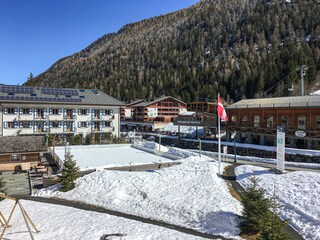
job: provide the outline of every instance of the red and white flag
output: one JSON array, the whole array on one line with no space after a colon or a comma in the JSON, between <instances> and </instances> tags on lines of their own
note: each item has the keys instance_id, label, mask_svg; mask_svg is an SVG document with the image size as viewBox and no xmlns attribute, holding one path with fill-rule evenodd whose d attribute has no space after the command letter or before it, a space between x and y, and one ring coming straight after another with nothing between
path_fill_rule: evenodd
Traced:
<instances>
[{"instance_id":1,"label":"red and white flag","mask_svg":"<svg viewBox=\"0 0 320 240\"><path fill-rule=\"evenodd\" d=\"M218 94L218 108L217 106L218 115L222 121L228 121L228 117L226 113L225 109L220 98L220 94Z\"/></svg>"}]
</instances>

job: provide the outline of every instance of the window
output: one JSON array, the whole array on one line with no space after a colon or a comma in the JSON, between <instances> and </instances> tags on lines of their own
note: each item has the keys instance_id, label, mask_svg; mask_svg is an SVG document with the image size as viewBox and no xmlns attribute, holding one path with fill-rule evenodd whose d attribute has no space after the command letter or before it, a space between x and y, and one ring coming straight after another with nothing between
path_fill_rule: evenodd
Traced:
<instances>
[{"instance_id":1,"label":"window","mask_svg":"<svg viewBox=\"0 0 320 240\"><path fill-rule=\"evenodd\" d=\"M27 108L22 108L24 109L20 109L20 114L26 115L30 115L31 111L31 109Z\"/></svg>"},{"instance_id":2,"label":"window","mask_svg":"<svg viewBox=\"0 0 320 240\"><path fill-rule=\"evenodd\" d=\"M7 111L8 109L8 114L16 114L16 112L15 108L8 108Z\"/></svg>"},{"instance_id":3,"label":"window","mask_svg":"<svg viewBox=\"0 0 320 240\"><path fill-rule=\"evenodd\" d=\"M231 120L234 124L236 121L236 116L234 114L231 118Z\"/></svg>"},{"instance_id":4,"label":"window","mask_svg":"<svg viewBox=\"0 0 320 240\"><path fill-rule=\"evenodd\" d=\"M9 122L7 123L8 125L7 124L8 128L15 128L15 123L13 122Z\"/></svg>"},{"instance_id":5,"label":"window","mask_svg":"<svg viewBox=\"0 0 320 240\"><path fill-rule=\"evenodd\" d=\"M57 121L53 121L52 123L51 121L51 126L49 127L56 128L60 128L61 126L61 122Z\"/></svg>"},{"instance_id":6,"label":"window","mask_svg":"<svg viewBox=\"0 0 320 240\"><path fill-rule=\"evenodd\" d=\"M248 123L248 117L246 116L242 116L241 120L241 124L244 126L246 126Z\"/></svg>"},{"instance_id":7,"label":"window","mask_svg":"<svg viewBox=\"0 0 320 240\"><path fill-rule=\"evenodd\" d=\"M267 119L267 125L266 125L268 128L272 128L273 126L273 116L268 116Z\"/></svg>"},{"instance_id":8,"label":"window","mask_svg":"<svg viewBox=\"0 0 320 240\"><path fill-rule=\"evenodd\" d=\"M60 109L52 109L52 115L60 115Z\"/></svg>"},{"instance_id":9,"label":"window","mask_svg":"<svg viewBox=\"0 0 320 240\"><path fill-rule=\"evenodd\" d=\"M105 110L105 114L108 115L113 115L113 110Z\"/></svg>"},{"instance_id":10,"label":"window","mask_svg":"<svg viewBox=\"0 0 320 240\"><path fill-rule=\"evenodd\" d=\"M13 162L17 161L21 161L20 156L19 154L12 154L11 157L11 161Z\"/></svg>"},{"instance_id":11,"label":"window","mask_svg":"<svg viewBox=\"0 0 320 240\"><path fill-rule=\"evenodd\" d=\"M79 127L82 128L86 128L87 126L87 122L79 122Z\"/></svg>"},{"instance_id":12,"label":"window","mask_svg":"<svg viewBox=\"0 0 320 240\"><path fill-rule=\"evenodd\" d=\"M281 120L282 126L288 126L288 116L284 115L282 115Z\"/></svg>"},{"instance_id":13,"label":"window","mask_svg":"<svg viewBox=\"0 0 320 240\"><path fill-rule=\"evenodd\" d=\"M79 109L79 115L86 115L87 114L87 110L85 109Z\"/></svg>"},{"instance_id":14,"label":"window","mask_svg":"<svg viewBox=\"0 0 320 240\"><path fill-rule=\"evenodd\" d=\"M23 128L31 128L32 126L32 122L20 122L20 127Z\"/></svg>"},{"instance_id":15,"label":"window","mask_svg":"<svg viewBox=\"0 0 320 240\"><path fill-rule=\"evenodd\" d=\"M320 115L318 115L316 119L316 129L320 129Z\"/></svg>"},{"instance_id":16,"label":"window","mask_svg":"<svg viewBox=\"0 0 320 240\"><path fill-rule=\"evenodd\" d=\"M300 129L306 129L306 117L304 116L298 116L297 121L298 119L298 124L297 128Z\"/></svg>"},{"instance_id":17,"label":"window","mask_svg":"<svg viewBox=\"0 0 320 240\"><path fill-rule=\"evenodd\" d=\"M259 127L260 125L260 116L259 115L255 115L254 118L254 127Z\"/></svg>"}]
</instances>

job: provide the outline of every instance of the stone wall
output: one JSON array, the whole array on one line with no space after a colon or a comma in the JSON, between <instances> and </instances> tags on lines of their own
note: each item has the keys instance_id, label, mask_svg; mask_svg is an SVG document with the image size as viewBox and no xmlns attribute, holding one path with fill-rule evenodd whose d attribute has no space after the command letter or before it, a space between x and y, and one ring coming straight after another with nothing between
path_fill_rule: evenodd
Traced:
<instances>
[{"instance_id":1,"label":"stone wall","mask_svg":"<svg viewBox=\"0 0 320 240\"><path fill-rule=\"evenodd\" d=\"M270 151L257 149L249 148L236 147L236 154L243 156L251 156L263 158L272 158L276 159L276 151ZM185 149L198 149L199 143L200 142L194 141L181 140L169 138L161 137L161 142L163 145L172 146ZM320 163L320 156L313 156L298 154L285 154L285 160L289 162L297 162L316 163ZM212 143L208 143L202 142L202 150L207 151L218 152L218 144ZM234 154L234 147L228 146L228 154ZM155 142L159 142L158 137L154 137L156 138ZM144 137L147 138L147 136Z\"/></svg>"}]
</instances>

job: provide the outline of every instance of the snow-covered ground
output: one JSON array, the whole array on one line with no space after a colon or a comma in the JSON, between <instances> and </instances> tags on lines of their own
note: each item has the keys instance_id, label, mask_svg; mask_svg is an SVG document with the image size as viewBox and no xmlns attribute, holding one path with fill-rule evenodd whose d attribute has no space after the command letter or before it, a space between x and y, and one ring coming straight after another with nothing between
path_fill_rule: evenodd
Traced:
<instances>
[{"instance_id":1,"label":"snow-covered ground","mask_svg":"<svg viewBox=\"0 0 320 240\"><path fill-rule=\"evenodd\" d=\"M180 133L186 136L186 137L190 137L192 138L196 136L196 127L188 126L180 126ZM174 125L172 124L174 123L169 123L160 131L166 132L170 132L174 134L177 134L178 132L178 126ZM203 127L198 127L198 136L202 136L203 134Z\"/></svg>"},{"instance_id":2,"label":"snow-covered ground","mask_svg":"<svg viewBox=\"0 0 320 240\"><path fill-rule=\"evenodd\" d=\"M242 208L239 202L233 198L229 192L226 182L217 175L218 168L218 163L206 157L201 158L193 156L188 158L180 165L155 171L142 172L98 171L85 176L77 180L75 189L65 193L59 192L56 187L44 189L36 194L38 195L52 197L56 197L84 202L108 208L114 210L150 218L194 229L199 231L226 237L237 238L239 233L237 216L240 214Z\"/></svg>"},{"instance_id":3,"label":"snow-covered ground","mask_svg":"<svg viewBox=\"0 0 320 240\"><path fill-rule=\"evenodd\" d=\"M96 169L102 169L108 167L130 165L136 165L152 163L157 162L168 162L171 160L161 157L133 148L132 148L130 144L116 144L114 145L107 145L71 146L69 148L74 160L76 160L77 164L81 170ZM64 158L65 152L65 147L56 147L55 151L61 160L65 159ZM155 143L151 142L149 143L155 147L156 147ZM164 151L165 147L162 146L161 150Z\"/></svg>"},{"instance_id":4,"label":"snow-covered ground","mask_svg":"<svg viewBox=\"0 0 320 240\"><path fill-rule=\"evenodd\" d=\"M264 168L247 165L236 167L237 179L243 187L247 187L250 182L249 178L254 175L260 179L258 186L266 190L266 195L271 197L274 193L278 197L280 204L284 206L280 211L280 216L284 219L288 219L289 223L302 234L305 239L320 239L320 173L306 172L304 171L294 172L278 175L271 172Z\"/></svg>"},{"instance_id":5,"label":"snow-covered ground","mask_svg":"<svg viewBox=\"0 0 320 240\"><path fill-rule=\"evenodd\" d=\"M166 228L160 227L131 220L124 218L112 216L104 213L100 213L76 209L74 208L56 205L41 203L30 201L21 201L32 221L40 232L36 234L33 230L33 235L36 240L78 240L82 239L91 240L100 240L101 236L108 234L122 234L122 237L109 237L108 239L138 240L165 239L187 240L192 239L203 239ZM17 207L10 222L11 227L8 228L3 239L10 240L26 240L31 239L28 231L20 211L19 207ZM7 219L13 206L14 201L5 200L0 203L0 209Z\"/></svg>"}]
</instances>

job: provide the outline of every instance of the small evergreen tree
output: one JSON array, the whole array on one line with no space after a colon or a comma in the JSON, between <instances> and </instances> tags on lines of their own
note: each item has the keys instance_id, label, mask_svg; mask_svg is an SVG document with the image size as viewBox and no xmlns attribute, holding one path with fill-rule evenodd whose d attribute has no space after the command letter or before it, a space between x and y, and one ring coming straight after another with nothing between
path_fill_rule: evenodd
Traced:
<instances>
[{"instance_id":1,"label":"small evergreen tree","mask_svg":"<svg viewBox=\"0 0 320 240\"><path fill-rule=\"evenodd\" d=\"M72 190L74 187L75 189L75 181L78 177L79 168L76 164L76 161L73 160L73 156L71 155L69 151L67 151L67 153L65 157L65 160L63 165L63 169L61 173L61 182L62 188L61 186L60 191L65 192Z\"/></svg>"},{"instance_id":2,"label":"small evergreen tree","mask_svg":"<svg viewBox=\"0 0 320 240\"><path fill-rule=\"evenodd\" d=\"M262 189L257 187L259 180L255 177L250 178L251 184L248 188L246 192L243 193L242 198L242 204L243 206L242 215L240 218L241 221L239 226L242 233L246 234L251 233L255 234L260 232L264 223L265 215L268 211L269 203L268 205L268 200L264 198L265 191Z\"/></svg>"},{"instance_id":3,"label":"small evergreen tree","mask_svg":"<svg viewBox=\"0 0 320 240\"><path fill-rule=\"evenodd\" d=\"M261 240L287 240L288 238L284 232L284 227L286 223L286 222L282 221L277 215L278 209L282 207L281 206L278 202L278 200L276 196L275 195L270 198L268 198L268 201L269 209L272 209L266 213L264 222L262 227L261 234L259 238Z\"/></svg>"},{"instance_id":4,"label":"small evergreen tree","mask_svg":"<svg viewBox=\"0 0 320 240\"><path fill-rule=\"evenodd\" d=\"M250 178L251 184L248 188L246 192L242 195L242 202L243 208L242 215L240 218L241 221L239 226L242 233L245 234L260 234L258 239L263 240L284 240L288 239L286 235L283 230L285 223L277 215L277 210L281 207L278 203L277 199L275 195L269 198L264 198L265 191L257 186L259 180L254 176Z\"/></svg>"},{"instance_id":5,"label":"small evergreen tree","mask_svg":"<svg viewBox=\"0 0 320 240\"><path fill-rule=\"evenodd\" d=\"M1 175L0 180L0 192L6 194L6 190L7 190L5 186L5 182L3 177ZM2 199L4 198L0 198L0 201L4 200Z\"/></svg>"}]
</instances>

